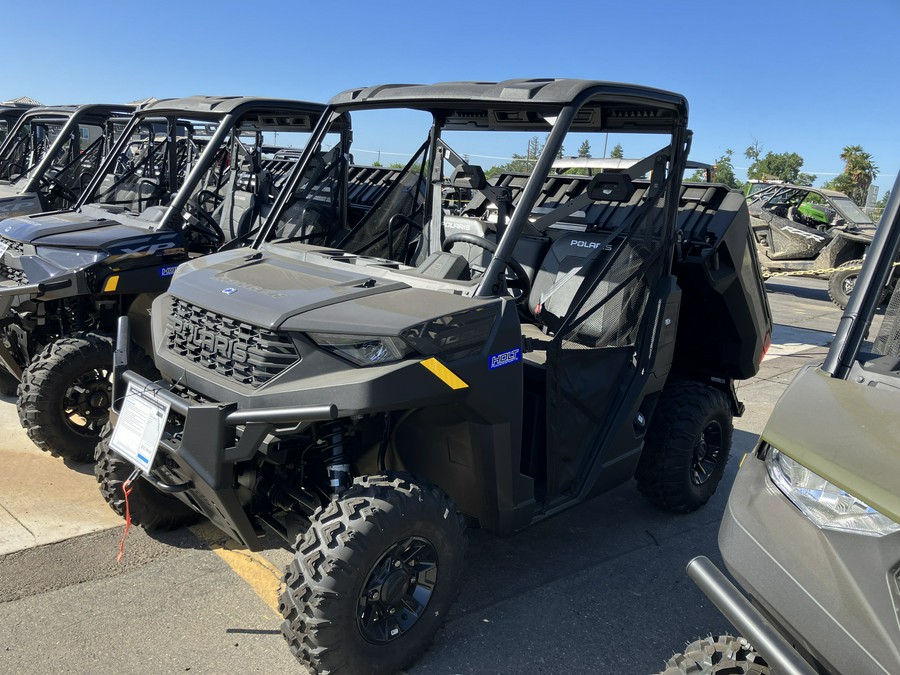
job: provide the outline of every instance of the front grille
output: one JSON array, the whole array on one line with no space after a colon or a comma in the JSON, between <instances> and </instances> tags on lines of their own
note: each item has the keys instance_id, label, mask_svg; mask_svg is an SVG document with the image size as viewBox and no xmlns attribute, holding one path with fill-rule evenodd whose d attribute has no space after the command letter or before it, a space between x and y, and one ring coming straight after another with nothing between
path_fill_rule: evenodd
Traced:
<instances>
[{"instance_id":1,"label":"front grille","mask_svg":"<svg viewBox=\"0 0 900 675\"><path fill-rule=\"evenodd\" d=\"M189 388L182 384L176 382L175 384L171 385L171 391L178 397L189 401L196 404L205 404L216 403L216 402Z\"/></svg>"},{"instance_id":2,"label":"front grille","mask_svg":"<svg viewBox=\"0 0 900 675\"><path fill-rule=\"evenodd\" d=\"M13 281L19 285L25 285L29 282L27 276L23 270L13 268L0 262L0 277ZM4 237L0 236L0 249L21 255L24 251L24 246L23 242L17 241ZM2 261L4 256L0 256L0 261Z\"/></svg>"},{"instance_id":3,"label":"front grille","mask_svg":"<svg viewBox=\"0 0 900 675\"><path fill-rule=\"evenodd\" d=\"M20 286L28 284L28 279L26 274L23 270L15 269L4 264L0 263L0 277L14 281Z\"/></svg>"},{"instance_id":4,"label":"front grille","mask_svg":"<svg viewBox=\"0 0 900 675\"><path fill-rule=\"evenodd\" d=\"M203 309L175 298L167 320L166 345L169 351L194 363L240 383L258 388L301 358L288 336L220 315Z\"/></svg>"},{"instance_id":5,"label":"front grille","mask_svg":"<svg viewBox=\"0 0 900 675\"><path fill-rule=\"evenodd\" d=\"M6 245L6 250L13 251L22 254L24 251L24 246L23 242L12 240L5 237L0 236L0 247Z\"/></svg>"}]
</instances>

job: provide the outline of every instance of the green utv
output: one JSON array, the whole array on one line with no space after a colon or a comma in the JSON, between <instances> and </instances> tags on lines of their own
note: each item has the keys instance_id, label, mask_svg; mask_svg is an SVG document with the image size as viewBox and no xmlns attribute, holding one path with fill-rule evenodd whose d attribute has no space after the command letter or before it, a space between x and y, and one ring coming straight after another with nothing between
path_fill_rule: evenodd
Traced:
<instances>
[{"instance_id":1,"label":"green utv","mask_svg":"<svg viewBox=\"0 0 900 675\"><path fill-rule=\"evenodd\" d=\"M900 183L898 179L824 364L802 370L780 398L754 452L745 457L732 489L719 532L719 545L726 567L744 591L738 589L704 556L689 562L688 574L744 637L719 637L698 641L668 661L666 674L720 672L743 673L900 673L900 456L898 414L900 407L900 288L896 286L874 345L863 342L900 251Z\"/></svg>"},{"instance_id":2,"label":"green utv","mask_svg":"<svg viewBox=\"0 0 900 675\"><path fill-rule=\"evenodd\" d=\"M659 507L685 513L706 503L721 477L731 445L732 416L743 412L732 382L755 375L772 328L743 195L719 184L681 184L690 143L686 100L678 94L631 85L579 80L540 79L422 85L388 85L350 90L333 98L254 244L179 266L168 292L154 301L151 322L158 383L127 369L129 321L121 318L116 353L116 424L110 439L98 446L97 478L111 507L124 514L123 484L134 474L128 505L131 517L149 527L171 527L198 512L249 549L258 550L265 530L279 534L297 552L285 575L282 630L295 657L317 671L389 673L412 663L433 639L457 592L466 547L465 524L506 536L635 477L640 490ZM361 148L382 147L359 131L389 120L418 135L400 175L366 214L357 213L348 194L347 169L353 149L351 121ZM650 153L624 172L558 176L550 169L564 141L571 146L602 133L628 133ZM546 133L546 143L529 176L503 173L490 182L472 157ZM444 211L448 183L467 198ZM325 143L340 151L318 171ZM324 232L325 246L307 243Z\"/></svg>"},{"instance_id":3,"label":"green utv","mask_svg":"<svg viewBox=\"0 0 900 675\"><path fill-rule=\"evenodd\" d=\"M167 288L177 264L248 238L260 216L266 213L297 154L270 147L273 141L303 147L324 106L314 103L245 97L195 97L158 101L141 109L119 130L116 143L77 196L62 189L85 178L84 165L71 176L65 167L47 181L67 195L64 210L6 219L0 227L0 362L6 372L18 381L18 414L27 434L40 448L75 461L91 460L108 416L114 331L117 318L125 313L133 317L135 343L150 352L148 313L152 299ZM60 130L85 128L83 114L94 113L97 105L78 109ZM143 357L145 374L156 374L151 363ZM76 157L76 161L92 156L90 148ZM14 132L7 141L19 143ZM71 142L78 148L78 133ZM40 176L41 164L32 173Z\"/></svg>"},{"instance_id":4,"label":"green utv","mask_svg":"<svg viewBox=\"0 0 900 675\"><path fill-rule=\"evenodd\" d=\"M818 276L828 279L828 293L833 302L842 309L846 307L876 228L870 217L845 194L835 191L784 183L770 186L748 198L748 207L764 276L791 273Z\"/></svg>"}]
</instances>

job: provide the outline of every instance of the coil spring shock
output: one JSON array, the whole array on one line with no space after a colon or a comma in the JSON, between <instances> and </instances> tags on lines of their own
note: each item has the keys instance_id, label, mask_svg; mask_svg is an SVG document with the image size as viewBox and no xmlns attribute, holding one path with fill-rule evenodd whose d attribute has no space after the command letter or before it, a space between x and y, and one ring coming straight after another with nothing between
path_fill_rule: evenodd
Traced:
<instances>
[{"instance_id":1,"label":"coil spring shock","mask_svg":"<svg viewBox=\"0 0 900 675\"><path fill-rule=\"evenodd\" d=\"M72 332L85 330L87 327L86 313L81 305L67 305L65 309L65 314L68 325L68 332Z\"/></svg>"},{"instance_id":2,"label":"coil spring shock","mask_svg":"<svg viewBox=\"0 0 900 675\"><path fill-rule=\"evenodd\" d=\"M325 458L330 488L335 494L339 494L351 486L352 480L350 472L350 465L344 449L343 425L339 420L320 423L318 427L318 438L317 447Z\"/></svg>"}]
</instances>

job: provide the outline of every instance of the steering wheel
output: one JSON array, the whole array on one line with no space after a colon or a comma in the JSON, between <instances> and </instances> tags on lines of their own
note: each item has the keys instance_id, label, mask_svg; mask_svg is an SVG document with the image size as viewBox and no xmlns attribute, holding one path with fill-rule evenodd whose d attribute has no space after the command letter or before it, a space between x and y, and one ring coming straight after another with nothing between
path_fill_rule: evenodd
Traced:
<instances>
[{"instance_id":1,"label":"steering wheel","mask_svg":"<svg viewBox=\"0 0 900 675\"><path fill-rule=\"evenodd\" d=\"M77 202L79 198L77 194L70 188L64 184L56 177L49 177L45 175L39 179L39 183L51 194L55 193L71 203Z\"/></svg>"},{"instance_id":2,"label":"steering wheel","mask_svg":"<svg viewBox=\"0 0 900 675\"><path fill-rule=\"evenodd\" d=\"M195 197L191 197L187 202L185 208L188 210L190 218L186 220L187 227L205 238L214 245L223 244L226 240L225 234L218 223L200 203Z\"/></svg>"},{"instance_id":3,"label":"steering wheel","mask_svg":"<svg viewBox=\"0 0 900 675\"><path fill-rule=\"evenodd\" d=\"M214 210L224 201L224 196L217 193L211 190L203 189L198 191L194 197L194 200L208 212Z\"/></svg>"},{"instance_id":4,"label":"steering wheel","mask_svg":"<svg viewBox=\"0 0 900 675\"><path fill-rule=\"evenodd\" d=\"M491 254L495 254L498 246L493 242L481 236L466 232L454 232L445 238L442 245L442 251L449 252L454 243L463 243L472 245L482 249ZM522 293L516 299L517 304L526 302L531 290L531 281L526 271L518 261L512 259L507 262L507 266L512 272Z\"/></svg>"},{"instance_id":5,"label":"steering wheel","mask_svg":"<svg viewBox=\"0 0 900 675\"><path fill-rule=\"evenodd\" d=\"M136 182L138 207L138 211L143 211L145 207L145 201L148 206L150 202L160 197L163 193L163 188L158 179L147 177L139 177ZM140 190L140 185L147 184L151 186L152 192L145 197Z\"/></svg>"}]
</instances>

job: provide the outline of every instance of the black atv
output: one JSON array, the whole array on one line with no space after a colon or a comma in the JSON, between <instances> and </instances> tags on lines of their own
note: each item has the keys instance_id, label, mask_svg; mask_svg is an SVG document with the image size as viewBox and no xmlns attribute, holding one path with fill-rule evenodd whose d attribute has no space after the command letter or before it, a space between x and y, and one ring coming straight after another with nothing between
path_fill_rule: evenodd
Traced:
<instances>
[{"instance_id":1,"label":"black atv","mask_svg":"<svg viewBox=\"0 0 900 675\"><path fill-rule=\"evenodd\" d=\"M690 142L686 101L680 95L636 86L579 80L514 80L493 84L388 85L348 91L334 98L253 246L190 261L179 268L168 291L152 305L152 339L161 382L126 369L130 322L123 316L117 343L115 429L98 448L97 478L112 508L125 512L123 484L130 482L129 515L147 527L171 527L198 512L251 550L259 550L264 527L280 535L297 552L285 575L282 630L296 658L318 671L391 673L410 664L430 643L457 593L466 545L465 523L505 536L633 478L653 504L678 513L694 510L708 501L722 475L731 444L732 416L743 412L732 382L755 375L772 328L743 195L720 184L681 184ZM400 175L367 213L355 213L347 193L351 125L391 114L422 134ZM550 173L561 144L609 132L639 134L658 149L623 172L578 177ZM465 160L518 133L549 135L530 176L505 175L489 183L480 167ZM329 133L340 134L340 153L320 171L321 144ZM444 213L448 184L472 197ZM325 234L326 246L307 243L312 231Z\"/></svg>"},{"instance_id":2,"label":"black atv","mask_svg":"<svg viewBox=\"0 0 900 675\"><path fill-rule=\"evenodd\" d=\"M288 168L294 164L297 155L269 148L276 132L280 142L293 138L302 148L322 109L320 104L255 98L196 97L155 102L135 114L72 210L5 220L0 227L0 363L19 380L18 415L30 438L44 450L79 462L91 459L108 415L115 318L125 313L133 317L136 345L149 348L149 309L152 299L167 288L177 264L248 237L260 215L266 213ZM144 357L144 373L153 374L152 363ZM53 185L62 185L58 173Z\"/></svg>"},{"instance_id":3,"label":"black atv","mask_svg":"<svg viewBox=\"0 0 900 675\"><path fill-rule=\"evenodd\" d=\"M70 208L75 204L99 168L103 159L135 110L131 105L93 104L78 106L44 107L33 108L22 115L0 148L0 219Z\"/></svg>"},{"instance_id":4,"label":"black atv","mask_svg":"<svg viewBox=\"0 0 900 675\"><path fill-rule=\"evenodd\" d=\"M848 197L841 192L788 184L771 185L749 197L750 215L764 276L786 272L796 272L828 278L828 292L833 302L844 309L858 277L866 251L874 236L875 226L872 220Z\"/></svg>"}]
</instances>

